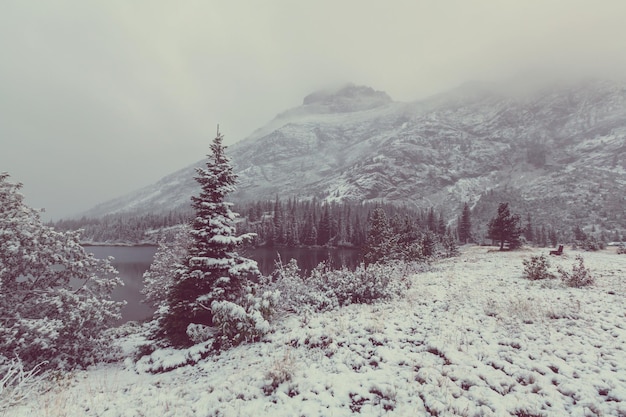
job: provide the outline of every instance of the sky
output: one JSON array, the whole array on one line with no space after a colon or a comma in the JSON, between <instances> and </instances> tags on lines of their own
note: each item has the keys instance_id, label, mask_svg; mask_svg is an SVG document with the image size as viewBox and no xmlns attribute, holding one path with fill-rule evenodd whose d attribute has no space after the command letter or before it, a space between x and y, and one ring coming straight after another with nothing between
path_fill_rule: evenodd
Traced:
<instances>
[{"instance_id":1,"label":"sky","mask_svg":"<svg viewBox=\"0 0 626 417\"><path fill-rule=\"evenodd\" d=\"M96 205L155 182L164 176L205 158L219 123L226 145L240 141L283 111L299 105L308 93L350 82L385 91L396 101L415 101L471 81L503 81L525 73L547 73L561 77L588 77L619 78L626 74L626 3L622 0L264 0L189 0L182 2L159 0L3 0L0 6L0 172L9 172L12 182L23 182L27 205L45 209L44 220L70 217Z\"/></svg>"}]
</instances>

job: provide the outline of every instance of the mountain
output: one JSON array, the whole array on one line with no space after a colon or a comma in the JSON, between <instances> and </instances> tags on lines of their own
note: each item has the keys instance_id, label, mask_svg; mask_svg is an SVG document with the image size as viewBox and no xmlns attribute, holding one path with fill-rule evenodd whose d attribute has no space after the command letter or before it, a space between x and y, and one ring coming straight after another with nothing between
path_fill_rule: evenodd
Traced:
<instances>
[{"instance_id":1,"label":"mountain","mask_svg":"<svg viewBox=\"0 0 626 417\"><path fill-rule=\"evenodd\" d=\"M477 83L468 83L446 93L424 100L407 103L395 102L385 93L368 87L348 85L338 90L316 92L304 98L302 105L279 114L271 121L228 149L240 182L233 200L273 199L277 195L283 197L316 198L329 201L383 201L422 207L446 208L452 218L457 215L463 202L469 201L478 215L492 216L491 209L499 198L510 202L513 210L523 214L530 213L542 223L562 227L580 224L611 230L626 228L626 85L604 80L587 80L575 84L542 86L500 86ZM146 212L166 211L188 204L190 196L197 191L193 168L205 162L200 161L132 194L101 204L85 214L91 216L127 211Z\"/></svg>"}]
</instances>

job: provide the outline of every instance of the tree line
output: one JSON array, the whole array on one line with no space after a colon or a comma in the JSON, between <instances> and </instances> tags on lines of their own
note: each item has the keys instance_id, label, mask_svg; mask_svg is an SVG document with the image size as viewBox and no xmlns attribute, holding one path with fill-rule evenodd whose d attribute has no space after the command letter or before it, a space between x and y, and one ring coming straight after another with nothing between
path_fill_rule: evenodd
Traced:
<instances>
[{"instance_id":1,"label":"tree line","mask_svg":"<svg viewBox=\"0 0 626 417\"><path fill-rule=\"evenodd\" d=\"M233 212L239 214L235 224L240 233L255 233L251 246L278 246L295 247L316 246L361 248L366 242L373 211L379 209L384 210L395 233L400 233L404 230L412 230L424 233L429 232L437 237L449 234L456 237L456 229L451 229L443 213L432 208L419 210L405 206L400 206L384 203L369 203L365 204L342 202L327 202L315 199L309 200L301 200L290 198L283 200L276 196L276 198L236 203L233 207ZM60 231L81 230L81 240L86 243L156 244L161 240L172 240L176 229L183 224L189 224L193 219L193 213L190 207L186 210L174 210L164 214L144 214L122 213L109 214L100 218L82 217L78 219L61 220L48 225Z\"/></svg>"},{"instance_id":2,"label":"tree line","mask_svg":"<svg viewBox=\"0 0 626 417\"><path fill-rule=\"evenodd\" d=\"M278 247L310 247L314 246L362 248L366 243L374 211L379 208L384 210L394 234L399 234L408 229L424 234L428 233L438 241L445 236L455 239L458 244L476 243L485 244L497 240L490 231L490 220L485 216L496 214L493 205L470 208L466 202L455 219L445 218L443 209L419 209L407 206L381 203L328 202L316 199L282 199L277 195L272 199L240 202L233 204L233 213L239 213L235 224L239 232L256 234L250 245L255 246ZM171 241L181 225L190 223L193 219L193 210L189 207L162 213L137 214L133 213L116 213L97 218L85 217L61 220L47 224L60 231L81 230L81 242L89 244L157 244L162 240ZM555 247L560 243L571 243L584 248L600 247L610 241L621 241L624 237L617 231L610 233L590 227L586 233L578 224L571 230L560 230L551 225L538 224L528 211L524 216L515 213L519 231L518 240L523 238L523 243L541 247ZM515 205L507 203L510 211Z\"/></svg>"},{"instance_id":3,"label":"tree line","mask_svg":"<svg viewBox=\"0 0 626 417\"><path fill-rule=\"evenodd\" d=\"M442 212L437 212L432 208L428 210L417 210L412 208L383 203L370 203L366 204L326 202L315 199L307 200L288 199L284 201L277 196L274 200L259 201L240 204L237 208L242 215L241 221L236 225L241 232L257 234L253 242L256 246L279 246L298 247L302 246L361 247L365 244L375 210L382 209L390 220L390 225L396 234L405 229L423 233L430 232L438 236L442 236L450 232Z\"/></svg>"}]
</instances>

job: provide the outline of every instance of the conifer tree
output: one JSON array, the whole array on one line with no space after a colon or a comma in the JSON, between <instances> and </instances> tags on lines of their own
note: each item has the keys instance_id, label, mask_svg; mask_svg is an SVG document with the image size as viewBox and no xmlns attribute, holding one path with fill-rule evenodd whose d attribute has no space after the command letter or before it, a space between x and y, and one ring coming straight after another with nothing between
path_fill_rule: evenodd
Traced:
<instances>
[{"instance_id":1,"label":"conifer tree","mask_svg":"<svg viewBox=\"0 0 626 417\"><path fill-rule=\"evenodd\" d=\"M328 204L326 204L321 218L319 223L317 239L317 244L321 246L326 245L329 241L331 237L331 222Z\"/></svg>"},{"instance_id":2,"label":"conifer tree","mask_svg":"<svg viewBox=\"0 0 626 417\"><path fill-rule=\"evenodd\" d=\"M441 237L445 235L446 233L446 226L444 217L442 212L440 212L437 225L437 229L436 233Z\"/></svg>"},{"instance_id":3,"label":"conifer tree","mask_svg":"<svg viewBox=\"0 0 626 417\"><path fill-rule=\"evenodd\" d=\"M177 270L181 267L181 263L185 258L191 241L189 233L189 229L187 225L178 230L171 243L164 239L160 241L152 263L149 268L143 275L143 287L142 292L145 296L144 302L159 310L165 306L168 300L171 289L174 283L174 279Z\"/></svg>"},{"instance_id":4,"label":"conifer tree","mask_svg":"<svg viewBox=\"0 0 626 417\"><path fill-rule=\"evenodd\" d=\"M274 206L273 226L274 228L273 232L274 243L280 245L285 243L285 233L286 235L284 220L284 214L282 204L276 195Z\"/></svg>"},{"instance_id":5,"label":"conifer tree","mask_svg":"<svg viewBox=\"0 0 626 417\"><path fill-rule=\"evenodd\" d=\"M556 230L552 228L551 227L548 233L548 239L549 239L552 246L554 247L557 245L558 241L558 236Z\"/></svg>"},{"instance_id":6,"label":"conifer tree","mask_svg":"<svg viewBox=\"0 0 626 417\"><path fill-rule=\"evenodd\" d=\"M524 236L527 241L528 242L532 243L535 239L533 227L532 220L530 213L527 213L526 226L525 224L524 232Z\"/></svg>"},{"instance_id":7,"label":"conifer tree","mask_svg":"<svg viewBox=\"0 0 626 417\"><path fill-rule=\"evenodd\" d=\"M508 203L500 203L498 210L497 216L492 219L489 224L488 233L488 237L500 243L500 250L504 250L505 243L508 243L510 249L514 249L520 246L520 237L522 230L520 224L521 220L519 214L511 214L509 208Z\"/></svg>"},{"instance_id":8,"label":"conifer tree","mask_svg":"<svg viewBox=\"0 0 626 417\"><path fill-rule=\"evenodd\" d=\"M437 225L437 221L435 216L434 209L431 207L428 213L427 218L427 224L428 230L432 231L432 232L436 233L438 229Z\"/></svg>"},{"instance_id":9,"label":"conifer tree","mask_svg":"<svg viewBox=\"0 0 626 417\"><path fill-rule=\"evenodd\" d=\"M364 260L366 264L379 263L383 263L390 260L393 256L396 249L396 241L385 212L382 208L378 208L373 211L369 221L370 227L364 251Z\"/></svg>"},{"instance_id":10,"label":"conifer tree","mask_svg":"<svg viewBox=\"0 0 626 417\"><path fill-rule=\"evenodd\" d=\"M247 240L252 239L253 233L237 236L234 224L237 215L230 210L231 204L224 201L225 197L235 190L236 178L222 142L223 137L219 132L211 145L211 151L205 168L197 168L196 180L201 188L200 195L192 197L192 203L195 213L190 232L191 242L182 266L177 272L168 303L168 307L161 320L157 336L166 337L174 347L188 345L192 342L187 334L187 328L191 324L213 325L213 316L212 305L216 302L226 301L235 302L241 297L246 286L248 277L260 275L256 262L238 255L236 249Z\"/></svg>"},{"instance_id":11,"label":"conifer tree","mask_svg":"<svg viewBox=\"0 0 626 417\"><path fill-rule=\"evenodd\" d=\"M468 203L465 203L459 223L458 233L459 237L459 241L464 244L468 243L471 239L471 212Z\"/></svg>"},{"instance_id":12,"label":"conifer tree","mask_svg":"<svg viewBox=\"0 0 626 417\"><path fill-rule=\"evenodd\" d=\"M544 247L548 246L548 233L545 226L541 226L541 247L546 248Z\"/></svg>"},{"instance_id":13,"label":"conifer tree","mask_svg":"<svg viewBox=\"0 0 626 417\"><path fill-rule=\"evenodd\" d=\"M421 244L422 252L422 256L427 258L431 257L435 255L436 245L436 237L432 231L428 230L423 234Z\"/></svg>"}]
</instances>

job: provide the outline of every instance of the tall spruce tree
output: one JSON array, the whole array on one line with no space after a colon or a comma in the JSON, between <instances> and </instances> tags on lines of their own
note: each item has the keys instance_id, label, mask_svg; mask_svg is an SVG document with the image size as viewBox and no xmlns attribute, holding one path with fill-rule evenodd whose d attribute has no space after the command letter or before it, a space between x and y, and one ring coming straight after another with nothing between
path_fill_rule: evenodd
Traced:
<instances>
[{"instance_id":1,"label":"tall spruce tree","mask_svg":"<svg viewBox=\"0 0 626 417\"><path fill-rule=\"evenodd\" d=\"M213 325L212 303L223 301L236 302L242 295L249 277L260 275L256 262L238 255L236 249L244 242L253 238L253 233L237 236L234 224L237 215L230 210L231 204L224 201L226 196L235 190L236 178L229 160L225 154L225 148L222 144L223 137L219 131L211 146L211 153L206 164L206 168L197 168L196 180L201 188L200 195L192 197L192 206L195 211L195 217L192 222L190 233L192 240L182 266L176 273L175 282L171 289L167 308L160 320L160 329L158 335L168 339L173 346L184 346L192 343L187 334L187 328L191 324Z\"/></svg>"},{"instance_id":2,"label":"tall spruce tree","mask_svg":"<svg viewBox=\"0 0 626 417\"><path fill-rule=\"evenodd\" d=\"M495 241L499 242L500 250L504 250L505 243L508 243L509 250L517 248L521 245L520 240L520 236L522 232L520 215L516 214L511 214L508 203L500 203L498 210L497 216L490 221L488 231L488 236Z\"/></svg>"},{"instance_id":3,"label":"tall spruce tree","mask_svg":"<svg viewBox=\"0 0 626 417\"><path fill-rule=\"evenodd\" d=\"M468 203L465 203L459 223L458 231L459 241L464 244L468 243L472 239L471 234L471 212Z\"/></svg>"}]
</instances>

